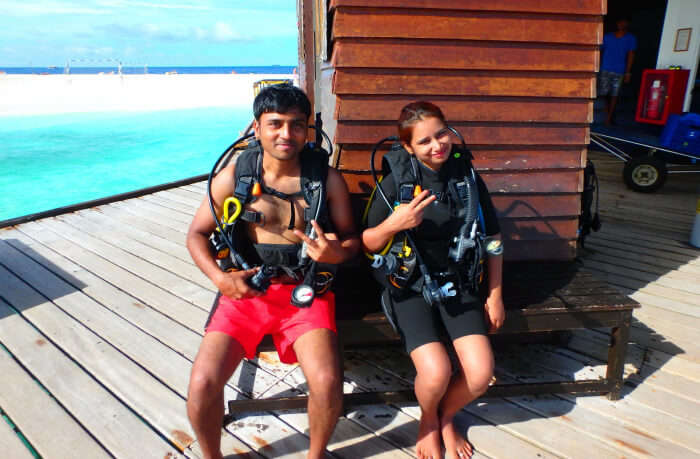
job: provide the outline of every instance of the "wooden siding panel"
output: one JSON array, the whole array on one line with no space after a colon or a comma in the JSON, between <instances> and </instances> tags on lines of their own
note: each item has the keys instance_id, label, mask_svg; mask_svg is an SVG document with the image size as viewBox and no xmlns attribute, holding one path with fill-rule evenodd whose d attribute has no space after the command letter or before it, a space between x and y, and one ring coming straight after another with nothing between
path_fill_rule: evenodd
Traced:
<instances>
[{"instance_id":1,"label":"wooden siding panel","mask_svg":"<svg viewBox=\"0 0 700 459\"><path fill-rule=\"evenodd\" d=\"M299 86L304 90L313 106L314 102L315 66L314 51L314 37L312 3L313 0L297 0L298 12L301 16L298 26L298 58L299 80Z\"/></svg>"},{"instance_id":2,"label":"wooden siding panel","mask_svg":"<svg viewBox=\"0 0 700 459\"><path fill-rule=\"evenodd\" d=\"M491 197L498 216L501 218L524 218L545 217L578 216L580 212L580 195L576 194L556 195L544 195L546 194L535 195L493 194Z\"/></svg>"},{"instance_id":3,"label":"wooden siding panel","mask_svg":"<svg viewBox=\"0 0 700 459\"><path fill-rule=\"evenodd\" d=\"M447 41L435 40L343 39L335 42L332 62L335 68L357 67L435 69L513 70L572 71L585 71L594 72L598 70L598 48L591 46L528 44L485 42L469 42L457 43L451 40Z\"/></svg>"},{"instance_id":4,"label":"wooden siding panel","mask_svg":"<svg viewBox=\"0 0 700 459\"><path fill-rule=\"evenodd\" d=\"M600 44L602 40L603 25L601 17L589 16L549 15L517 13L471 12L448 10L429 10L338 7L335 12L333 27L333 38L406 38L529 42L556 43Z\"/></svg>"},{"instance_id":5,"label":"wooden siding panel","mask_svg":"<svg viewBox=\"0 0 700 459\"><path fill-rule=\"evenodd\" d=\"M577 217L580 212L580 194L569 194L495 194L491 196L497 214L501 219L512 218ZM367 204L368 196L364 195L355 195L352 200L353 207L357 209L356 215L361 216Z\"/></svg>"},{"instance_id":6,"label":"wooden siding panel","mask_svg":"<svg viewBox=\"0 0 700 459\"><path fill-rule=\"evenodd\" d=\"M347 94L404 94L417 95L492 96L559 97L574 98L595 98L595 74L550 72L546 73L526 72L511 72L408 70L371 69L336 69L333 92L340 96Z\"/></svg>"},{"instance_id":7,"label":"wooden siding panel","mask_svg":"<svg viewBox=\"0 0 700 459\"><path fill-rule=\"evenodd\" d=\"M582 126L548 123L539 125L530 123L526 124L511 124L501 123L497 124L475 123L465 124L459 122L451 124L461 132L469 145L584 145L588 143L588 127ZM366 144L371 145L380 139L389 136L396 135L396 128L394 124L374 122L362 123L339 122L337 127L335 141L339 144Z\"/></svg>"},{"instance_id":8,"label":"wooden siding panel","mask_svg":"<svg viewBox=\"0 0 700 459\"><path fill-rule=\"evenodd\" d=\"M476 167L483 170L528 170L581 168L585 166L585 148L579 147L557 147L551 148L543 147L537 148L516 146L509 149L505 147L490 148L486 147L472 147L471 149Z\"/></svg>"},{"instance_id":9,"label":"wooden siding panel","mask_svg":"<svg viewBox=\"0 0 700 459\"><path fill-rule=\"evenodd\" d=\"M510 260L571 260L574 256L584 164L595 95L596 75L606 0L437 0L332 0L334 49L331 63L335 69L332 89L337 98L332 112L338 123L334 138L340 149L338 164L357 203L371 192L374 182L366 171L373 142L396 133L395 122L403 105L416 100L429 100L442 108L451 124L465 136L477 167L490 190L506 239L506 258ZM379 164L382 151L376 156Z\"/></svg>"},{"instance_id":10,"label":"wooden siding panel","mask_svg":"<svg viewBox=\"0 0 700 459\"><path fill-rule=\"evenodd\" d=\"M579 14L590 15L604 15L607 11L607 0L473 0L381 0L381 6L388 8L420 8L431 9L504 11L550 13L561 13L575 15ZM344 6L359 7L374 7L378 5L377 0L330 0L330 8L336 8Z\"/></svg>"},{"instance_id":11,"label":"wooden siding panel","mask_svg":"<svg viewBox=\"0 0 700 459\"><path fill-rule=\"evenodd\" d=\"M562 170L564 171L538 172L516 172L508 174L498 173L480 173L483 179L491 193L580 193L582 189L582 171L578 170L572 171ZM351 193L362 194L370 194L375 186L370 173L364 172L357 172L341 171Z\"/></svg>"},{"instance_id":12,"label":"wooden siding panel","mask_svg":"<svg viewBox=\"0 0 700 459\"><path fill-rule=\"evenodd\" d=\"M566 147L562 146L554 148L514 146L510 147L502 146L492 148L479 146L475 147L470 146L474 159L474 163L478 170L532 170L573 168L578 169L584 166L583 156L586 149L580 147ZM369 170L369 160L371 152L371 147L364 145L344 145L341 152L337 166L341 169L357 171L362 170ZM376 169L381 169L381 159L388 148L388 144L383 145L384 150L378 150L375 156L375 165Z\"/></svg>"},{"instance_id":13,"label":"wooden siding panel","mask_svg":"<svg viewBox=\"0 0 700 459\"><path fill-rule=\"evenodd\" d=\"M491 173L484 171L480 174L491 193L562 193L579 192L583 191L583 172L579 170L562 170L558 171L530 172L496 173Z\"/></svg>"},{"instance_id":14,"label":"wooden siding panel","mask_svg":"<svg viewBox=\"0 0 700 459\"><path fill-rule=\"evenodd\" d=\"M562 239L558 240L535 241L525 240L520 241L508 240L504 242L504 259L510 261L533 260L538 260L542 261L549 260L572 260L576 255L576 240L569 240Z\"/></svg>"},{"instance_id":15,"label":"wooden siding panel","mask_svg":"<svg viewBox=\"0 0 700 459\"><path fill-rule=\"evenodd\" d=\"M593 101L584 99L499 98L432 96L423 99L439 106L448 120L473 121L534 122L586 123L592 122L593 110ZM404 105L416 100L415 97L397 96L343 96L337 98L336 113L337 119L343 121L362 120L385 121L395 121Z\"/></svg>"},{"instance_id":16,"label":"wooden siding panel","mask_svg":"<svg viewBox=\"0 0 700 459\"><path fill-rule=\"evenodd\" d=\"M578 228L578 215L574 218L562 219L554 219L544 218L536 220L499 219L501 230L505 240L525 240L532 241L562 239L575 239Z\"/></svg>"}]
</instances>

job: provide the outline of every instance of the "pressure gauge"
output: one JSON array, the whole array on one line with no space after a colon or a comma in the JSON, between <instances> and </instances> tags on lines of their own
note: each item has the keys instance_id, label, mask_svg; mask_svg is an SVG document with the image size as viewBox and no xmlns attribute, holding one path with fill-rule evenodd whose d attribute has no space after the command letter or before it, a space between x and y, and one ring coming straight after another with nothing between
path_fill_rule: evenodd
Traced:
<instances>
[{"instance_id":1,"label":"pressure gauge","mask_svg":"<svg viewBox=\"0 0 700 459\"><path fill-rule=\"evenodd\" d=\"M310 306L314 299L315 295L314 289L310 285L304 284L300 284L292 290L291 301L292 304L297 307L301 307L305 308Z\"/></svg>"}]
</instances>

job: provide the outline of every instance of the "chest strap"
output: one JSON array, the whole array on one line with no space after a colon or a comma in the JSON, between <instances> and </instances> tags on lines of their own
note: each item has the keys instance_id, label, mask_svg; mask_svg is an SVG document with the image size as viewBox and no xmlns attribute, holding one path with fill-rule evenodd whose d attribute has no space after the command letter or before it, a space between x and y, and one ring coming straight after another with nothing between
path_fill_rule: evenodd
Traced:
<instances>
[{"instance_id":1,"label":"chest strap","mask_svg":"<svg viewBox=\"0 0 700 459\"><path fill-rule=\"evenodd\" d=\"M295 226L295 214L294 199L299 197L303 197L304 195L302 191L300 191L290 194L284 193L267 186L261 183L261 186L263 193L271 195L283 200L290 202L290 220L288 226L288 230L293 230Z\"/></svg>"}]
</instances>

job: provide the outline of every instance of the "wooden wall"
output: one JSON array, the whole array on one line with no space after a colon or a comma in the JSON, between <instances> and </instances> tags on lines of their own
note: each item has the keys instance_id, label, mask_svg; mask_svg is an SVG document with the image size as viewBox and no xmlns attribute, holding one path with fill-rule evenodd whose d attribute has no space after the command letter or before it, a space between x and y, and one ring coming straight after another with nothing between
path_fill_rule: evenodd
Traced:
<instances>
[{"instance_id":1,"label":"wooden wall","mask_svg":"<svg viewBox=\"0 0 700 459\"><path fill-rule=\"evenodd\" d=\"M605 12L605 0L332 0L328 1L333 74L331 90L334 95L336 160L353 193L368 194L373 184L367 171L371 146L382 137L396 134L395 122L403 105L419 99L432 101L442 108L449 122L464 135L475 156L475 163L489 188L498 211L505 239L507 259L573 259L583 173L595 92L595 73L598 69L598 46L602 40L602 16Z\"/></svg>"}]
</instances>

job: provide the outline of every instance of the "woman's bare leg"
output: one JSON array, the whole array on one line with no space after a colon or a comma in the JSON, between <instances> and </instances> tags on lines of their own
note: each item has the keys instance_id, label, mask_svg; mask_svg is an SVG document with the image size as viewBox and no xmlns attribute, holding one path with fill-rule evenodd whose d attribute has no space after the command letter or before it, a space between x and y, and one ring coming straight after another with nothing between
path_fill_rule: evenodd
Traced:
<instances>
[{"instance_id":1,"label":"woman's bare leg","mask_svg":"<svg viewBox=\"0 0 700 459\"><path fill-rule=\"evenodd\" d=\"M438 408L450 382L451 370L451 364L444 346L438 342L431 342L418 347L412 351L410 355L417 372L414 385L415 394L421 409L421 416L418 437L416 445L416 451L418 459L442 459L442 448L440 440L440 422L438 412Z\"/></svg>"},{"instance_id":2,"label":"woman's bare leg","mask_svg":"<svg viewBox=\"0 0 700 459\"><path fill-rule=\"evenodd\" d=\"M453 419L457 412L484 393L488 388L493 376L494 361L490 343L487 337L483 335L468 335L455 340L454 344L461 368L454 376L439 406L441 431L442 438L446 449L446 458L453 459L467 458L472 456L472 448L464 436L457 432L453 423Z\"/></svg>"}]
</instances>

